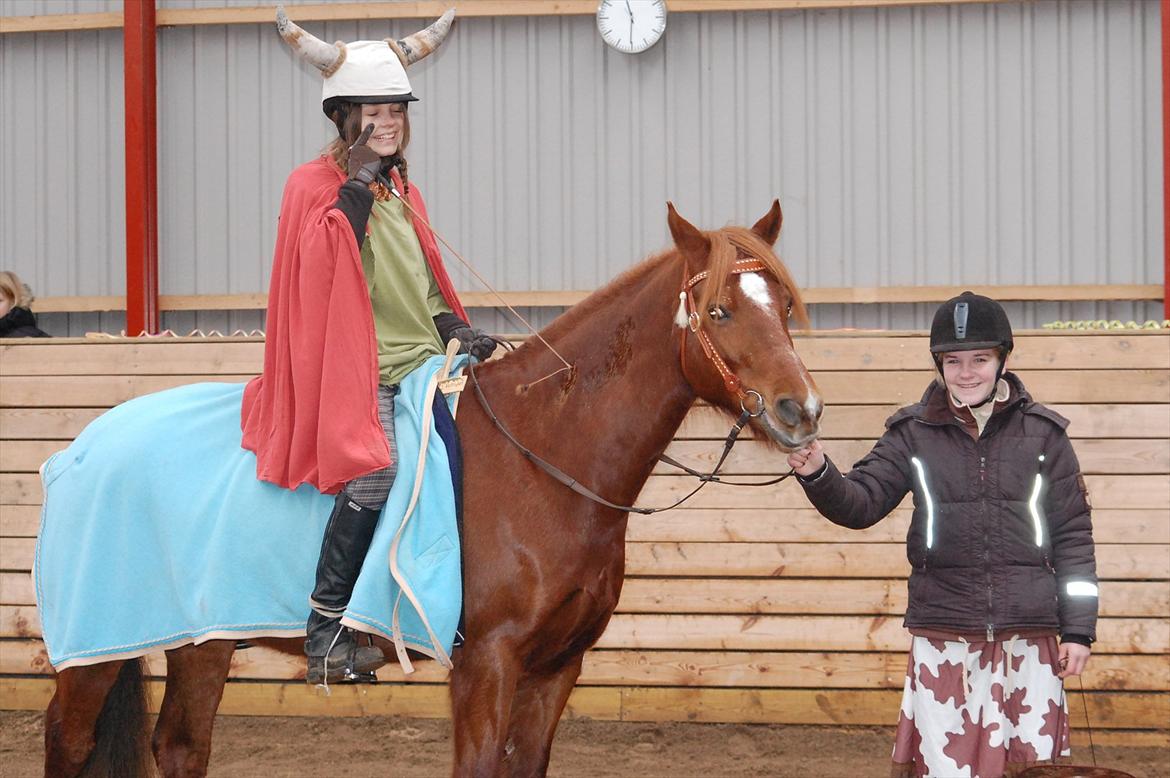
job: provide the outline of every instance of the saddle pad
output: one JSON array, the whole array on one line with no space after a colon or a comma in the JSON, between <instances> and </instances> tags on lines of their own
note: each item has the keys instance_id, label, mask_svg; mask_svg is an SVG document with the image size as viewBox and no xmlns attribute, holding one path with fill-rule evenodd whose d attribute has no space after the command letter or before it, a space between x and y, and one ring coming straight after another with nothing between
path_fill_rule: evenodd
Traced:
<instances>
[{"instance_id":1,"label":"saddle pad","mask_svg":"<svg viewBox=\"0 0 1170 778\"><path fill-rule=\"evenodd\" d=\"M57 670L217 639L304 635L319 548L334 498L304 484L294 492L257 480L255 455L240 447L240 409L244 384L202 383L140 397L116 407L89 424L68 448L53 455L42 467L44 502L34 564L37 603L49 660ZM403 656L406 646L448 664L461 609L461 575L454 498L446 449L433 427L429 406L445 359L437 355L404 379L395 409L398 472L346 614L345 624L392 639ZM423 421L429 420L424 477L415 489Z\"/></svg>"}]
</instances>

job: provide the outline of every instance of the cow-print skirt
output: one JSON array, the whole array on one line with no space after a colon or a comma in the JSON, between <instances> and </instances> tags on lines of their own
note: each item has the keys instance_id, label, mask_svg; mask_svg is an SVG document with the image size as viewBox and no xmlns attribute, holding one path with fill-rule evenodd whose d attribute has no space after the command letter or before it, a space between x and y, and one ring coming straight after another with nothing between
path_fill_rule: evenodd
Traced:
<instances>
[{"instance_id":1,"label":"cow-print skirt","mask_svg":"<svg viewBox=\"0 0 1170 778\"><path fill-rule=\"evenodd\" d=\"M982 641L944 640L913 636L892 760L894 778L917 776L945 776L949 778L996 778L1013 775L1026 767L1069 754L1069 725L1059 668L1058 644L1055 636Z\"/></svg>"}]
</instances>

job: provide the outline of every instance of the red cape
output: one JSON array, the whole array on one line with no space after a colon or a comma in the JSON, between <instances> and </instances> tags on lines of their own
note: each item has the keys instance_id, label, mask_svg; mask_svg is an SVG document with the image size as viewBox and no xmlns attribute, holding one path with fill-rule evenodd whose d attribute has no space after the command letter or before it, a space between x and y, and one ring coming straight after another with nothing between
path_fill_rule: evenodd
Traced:
<instances>
[{"instance_id":1,"label":"red cape","mask_svg":"<svg viewBox=\"0 0 1170 778\"><path fill-rule=\"evenodd\" d=\"M345 176L329 158L323 156L292 171L284 189L268 302L263 373L248 384L244 393L241 420L243 447L257 454L257 478L292 490L306 482L325 493L335 493L349 480L388 466L392 462L377 410L378 367L374 324L368 289L352 227L342 212L333 207ZM444 267L434 236L424 224L412 217L423 254L445 300L455 314L468 320ZM405 199L426 220L425 204L413 182ZM395 184L401 192L401 183L395 174Z\"/></svg>"}]
</instances>

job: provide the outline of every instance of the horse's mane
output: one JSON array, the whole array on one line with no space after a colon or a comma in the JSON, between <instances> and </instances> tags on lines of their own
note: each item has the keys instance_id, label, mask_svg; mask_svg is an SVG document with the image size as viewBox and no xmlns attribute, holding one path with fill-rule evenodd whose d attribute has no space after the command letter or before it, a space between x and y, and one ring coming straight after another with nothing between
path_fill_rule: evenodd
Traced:
<instances>
[{"instance_id":1,"label":"horse's mane","mask_svg":"<svg viewBox=\"0 0 1170 778\"><path fill-rule=\"evenodd\" d=\"M714 302L716 293L724 288L732 264L738 258L756 259L764 263L768 270L790 293L792 300L791 320L803 327L808 327L807 312L798 288L790 273L767 243L748 228L729 226L717 230L703 233L711 243L708 266L710 275L706 281L700 284L696 305L700 311L707 310ZM573 329L596 308L606 304L614 298L627 295L631 288L636 288L638 280L661 265L678 258L678 249L671 248L653 255L623 272L606 285L561 315L540 332L549 341L557 339L563 332ZM530 338L517 351L527 351L530 345L539 344L538 339Z\"/></svg>"},{"instance_id":2,"label":"horse's mane","mask_svg":"<svg viewBox=\"0 0 1170 778\"><path fill-rule=\"evenodd\" d=\"M709 274L707 281L700 286L696 302L698 311L707 311L716 301L716 294L723 289L733 263L738 259L754 259L763 263L780 284L788 290L792 299L791 319L803 327L808 327L807 311L801 297L800 292L790 273L767 243L750 229L736 226L728 226L719 230L703 233L711 243L708 268ZM700 317L700 327L707 317Z\"/></svg>"}]
</instances>

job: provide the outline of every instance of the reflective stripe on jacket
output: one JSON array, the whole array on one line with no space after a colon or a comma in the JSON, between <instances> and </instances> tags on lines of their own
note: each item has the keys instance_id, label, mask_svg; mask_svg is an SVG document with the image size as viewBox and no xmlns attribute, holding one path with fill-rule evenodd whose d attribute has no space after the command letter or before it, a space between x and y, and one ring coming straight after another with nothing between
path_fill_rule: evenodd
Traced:
<instances>
[{"instance_id":1,"label":"reflective stripe on jacket","mask_svg":"<svg viewBox=\"0 0 1170 778\"><path fill-rule=\"evenodd\" d=\"M914 512L907 538L907 556L912 566L905 626L997 635L1010 629L1047 628L1095 639L1097 584L1089 502L1077 459L1065 430L1067 419L1033 401L1016 375L1005 374L1012 391L1007 401L998 405L978 440L972 438L947 402L945 389L933 382L919 403L902 409L887 420L886 431L872 450L843 476L830 460L821 475L802 484L813 505L834 523L857 530L874 525L900 504L908 491L913 493Z\"/></svg>"}]
</instances>

